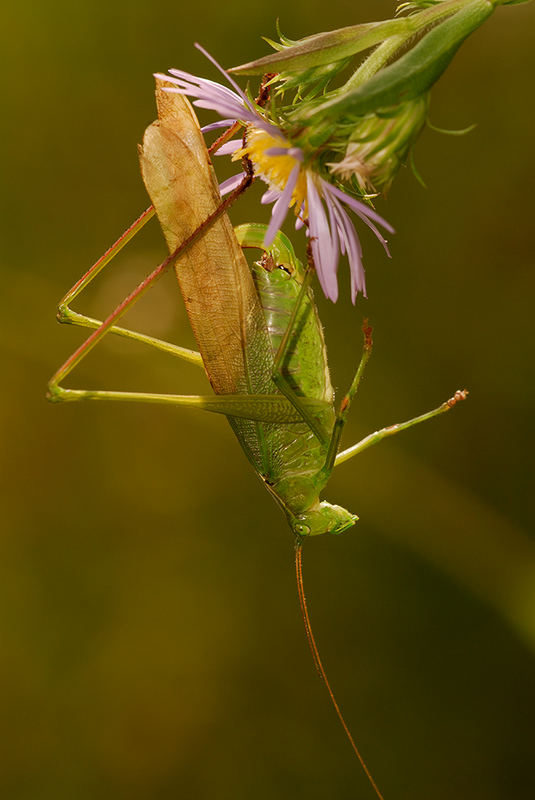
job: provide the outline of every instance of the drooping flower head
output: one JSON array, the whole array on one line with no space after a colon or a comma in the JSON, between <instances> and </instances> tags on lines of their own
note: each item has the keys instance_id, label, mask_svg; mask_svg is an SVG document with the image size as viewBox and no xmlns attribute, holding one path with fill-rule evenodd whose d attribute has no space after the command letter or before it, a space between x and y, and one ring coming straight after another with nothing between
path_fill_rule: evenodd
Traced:
<instances>
[{"instance_id":1,"label":"drooping flower head","mask_svg":"<svg viewBox=\"0 0 535 800\"><path fill-rule=\"evenodd\" d=\"M269 73L270 100L268 109L259 107L206 52L232 88L176 70L171 70L172 90L194 97L194 105L216 111L224 119L209 126L205 130L238 121L245 127L243 141L227 142L218 152L231 154L235 160L247 155L257 175L269 185L262 202L273 204L272 218L264 241L267 247L292 207L299 226L306 223L320 283L326 295L335 301L338 291L336 272L340 253L347 254L350 266L352 299L365 290L360 241L347 209L355 214L372 230L386 248L386 243L377 226L392 233L392 227L370 207L371 197L387 190L402 165L410 161L418 178L412 159L413 145L428 120L429 93L467 37L485 23L497 5L514 5L525 0L408 0L399 4L395 18L341 28L292 41L279 32L280 42L268 41L276 52L229 70L234 75L261 76ZM239 174L221 184L222 193L230 191L242 180Z\"/></svg>"},{"instance_id":2,"label":"drooping flower head","mask_svg":"<svg viewBox=\"0 0 535 800\"><path fill-rule=\"evenodd\" d=\"M237 121L245 126L244 139L233 140L220 147L219 155L231 154L234 160L248 156L256 174L269 186L261 201L266 204L273 204L272 215L263 245L268 248L285 220L289 209L293 208L298 229L307 223L314 261L321 286L326 296L334 302L338 297L337 271L340 253L347 255L350 267L351 298L354 303L358 292L366 293L360 240L346 208L350 209L371 229L388 252L387 244L377 225L390 232L394 229L366 203L344 192L333 180L330 168L322 163L321 150L295 145L285 131L248 97L226 71L205 51L198 47L226 78L232 88L176 69L170 70L170 76L159 76L175 85L166 89L195 98L194 105L217 112L223 119L207 126L203 130L229 125ZM244 173L239 173L220 185L221 194L228 193L240 183Z\"/></svg>"}]
</instances>

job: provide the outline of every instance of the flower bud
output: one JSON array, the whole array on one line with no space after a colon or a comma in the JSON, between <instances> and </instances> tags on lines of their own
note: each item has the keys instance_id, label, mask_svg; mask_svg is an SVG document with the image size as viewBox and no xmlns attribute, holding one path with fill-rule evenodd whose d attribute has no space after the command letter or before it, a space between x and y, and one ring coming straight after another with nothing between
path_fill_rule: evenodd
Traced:
<instances>
[{"instance_id":1,"label":"flower bud","mask_svg":"<svg viewBox=\"0 0 535 800\"><path fill-rule=\"evenodd\" d=\"M355 180L359 189L363 193L387 190L399 169L405 162L409 152L426 122L428 110L428 94L424 94L403 104L360 118L349 138L343 158L339 161L327 163L332 174L347 182Z\"/></svg>"}]
</instances>

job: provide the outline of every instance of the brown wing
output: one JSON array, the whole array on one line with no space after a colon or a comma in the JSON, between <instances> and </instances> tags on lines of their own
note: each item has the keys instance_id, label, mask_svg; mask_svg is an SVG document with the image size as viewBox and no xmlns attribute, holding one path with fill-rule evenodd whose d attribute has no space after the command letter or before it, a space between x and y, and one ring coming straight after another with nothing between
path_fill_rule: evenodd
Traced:
<instances>
[{"instance_id":1,"label":"brown wing","mask_svg":"<svg viewBox=\"0 0 535 800\"><path fill-rule=\"evenodd\" d=\"M209 379L216 393L272 393L269 341L262 310L253 282L250 270L236 239L229 217L225 213L178 259L175 269L191 325L201 353ZM141 170L146 187L154 205L169 248L171 252L204 222L221 202L216 179L198 122L190 104L182 95L163 91L164 82L158 81L156 89L158 120L147 128L140 151Z\"/></svg>"}]
</instances>

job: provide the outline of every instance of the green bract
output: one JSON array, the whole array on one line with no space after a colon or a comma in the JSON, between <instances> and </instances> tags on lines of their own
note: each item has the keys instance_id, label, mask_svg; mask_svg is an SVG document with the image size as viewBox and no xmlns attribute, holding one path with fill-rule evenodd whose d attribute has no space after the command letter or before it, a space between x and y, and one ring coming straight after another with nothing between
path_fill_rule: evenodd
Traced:
<instances>
[{"instance_id":1,"label":"green bract","mask_svg":"<svg viewBox=\"0 0 535 800\"><path fill-rule=\"evenodd\" d=\"M399 19L375 23L361 24L307 37L289 46L277 46L278 52L237 67L231 68L230 72L243 75L259 75L276 70L280 72L288 71L294 73L337 61L356 54L376 45L383 41L389 36L407 31L409 19Z\"/></svg>"},{"instance_id":2,"label":"green bract","mask_svg":"<svg viewBox=\"0 0 535 800\"><path fill-rule=\"evenodd\" d=\"M427 118L429 90L445 70L464 40L489 18L496 5L514 4L526 0L410 0L399 5L397 18L351 26L294 41L280 34L280 43L270 42L277 52L230 70L238 74L269 74L272 97L267 111L271 120L322 174L333 173L358 195L387 188L401 165L407 158ZM354 57L366 51L366 58L347 75ZM332 89L334 82L345 72L345 83Z\"/></svg>"},{"instance_id":3,"label":"green bract","mask_svg":"<svg viewBox=\"0 0 535 800\"><path fill-rule=\"evenodd\" d=\"M367 81L355 89L344 89L332 94L336 95L325 102L300 108L294 115L294 119L311 119L315 116L337 117L348 114L355 115L366 114L402 101L407 101L427 91L440 76L449 64L455 53L465 39L487 19L493 9L487 0L475 0L434 28L428 33L410 50L393 63L382 69Z\"/></svg>"}]
</instances>

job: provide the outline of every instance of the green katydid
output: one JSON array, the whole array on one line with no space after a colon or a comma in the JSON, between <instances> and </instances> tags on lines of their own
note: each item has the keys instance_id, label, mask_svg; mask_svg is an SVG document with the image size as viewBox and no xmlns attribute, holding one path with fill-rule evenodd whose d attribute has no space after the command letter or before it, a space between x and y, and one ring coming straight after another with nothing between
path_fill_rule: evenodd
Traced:
<instances>
[{"instance_id":1,"label":"green katydid","mask_svg":"<svg viewBox=\"0 0 535 800\"><path fill-rule=\"evenodd\" d=\"M337 411L330 379L322 329L310 284L313 268L311 256L307 268L300 264L287 237L280 232L267 253L262 246L266 226L245 224L234 231L225 212L239 190L222 203L204 140L191 106L181 94L167 94L161 84L157 87L158 120L147 129L139 152L143 177L153 204L72 289L59 305L59 320L96 329L55 374L48 385L51 400L103 399L166 403L225 414L249 460L273 498L284 511L296 541L296 571L299 594L308 640L316 663L344 729L378 796L382 797L356 747L327 681L310 627L302 583L301 546L307 536L342 532L354 525L358 517L343 508L318 499L334 467L353 457L375 442L445 412L467 395L461 390L436 409L408 421L376 432L344 451L338 452L342 430L371 352L371 328L364 324L364 349L355 377ZM207 396L172 395L64 388L59 384L107 332L140 341L204 368L215 393ZM68 305L152 216L155 208L171 255L140 284L103 323L72 311ZM173 262L192 328L200 349L200 354L116 325L121 316ZM250 268L241 248L256 248L263 251L261 259Z\"/></svg>"}]
</instances>

